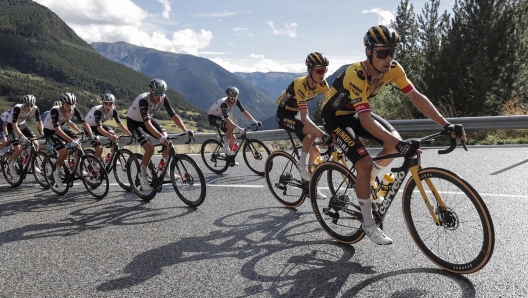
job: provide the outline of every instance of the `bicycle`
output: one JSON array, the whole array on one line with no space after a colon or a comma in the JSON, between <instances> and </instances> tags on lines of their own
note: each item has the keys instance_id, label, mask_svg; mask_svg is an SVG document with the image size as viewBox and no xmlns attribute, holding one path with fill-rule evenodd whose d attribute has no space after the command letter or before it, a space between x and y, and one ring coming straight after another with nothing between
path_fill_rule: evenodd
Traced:
<instances>
[{"instance_id":1,"label":"bicycle","mask_svg":"<svg viewBox=\"0 0 528 298\"><path fill-rule=\"evenodd\" d=\"M56 168L56 161L58 154L55 150L45 157L43 170L45 177L50 189L58 195L63 195L68 192L69 188L72 187L75 180L81 179L88 192L98 199L104 198L107 194L109 190L109 179L103 164L94 156L90 154L86 154L82 147L80 146L67 148L68 152L68 156L62 165L61 178L64 186L58 186L55 182L53 174ZM87 140L81 140L80 143L85 143Z\"/></svg>"},{"instance_id":2,"label":"bicycle","mask_svg":"<svg viewBox=\"0 0 528 298\"><path fill-rule=\"evenodd\" d=\"M137 196L146 201L152 200L157 193L162 191L162 187L164 183L171 183L179 198L187 205L193 207L198 207L203 203L206 195L206 185L204 176L197 164L191 157L186 154L177 154L171 140L177 139L180 136L187 135L183 133L175 137L166 138L169 140L169 151L168 158L163 169L160 170L155 167L152 158L149 162L147 170L148 178L151 190L144 190L141 186L141 164L143 155L138 153L132 154L129 158L126 165L129 182L133 191ZM170 180L165 181L164 179L170 167ZM163 146L159 153L163 152L165 148L163 144L158 144L153 147ZM189 140L186 144L190 143L191 137Z\"/></svg>"},{"instance_id":3,"label":"bicycle","mask_svg":"<svg viewBox=\"0 0 528 298\"><path fill-rule=\"evenodd\" d=\"M225 154L223 151L223 146L225 134L217 126L216 128L220 141L217 139L207 139L202 145L200 151L202 159L207 168L213 172L219 174L225 172L230 165L232 167L236 165L235 158L241 148L242 150L242 154L245 162L251 171L259 175L264 175L264 171L262 163L269 156L270 151L262 141L255 139L250 139L247 134L243 134L238 138L241 142L234 151L234 155L230 156ZM245 130L258 130L258 127L255 123L245 127Z\"/></svg>"},{"instance_id":4,"label":"bicycle","mask_svg":"<svg viewBox=\"0 0 528 298\"><path fill-rule=\"evenodd\" d=\"M465 180L448 170L434 167L421 168L421 155L414 158L405 157L402 166L391 169L396 181L390 184L385 198L381 204L373 203L373 215L379 227L383 229L383 222L391 205L409 172L411 176L405 185L402 198L402 209L407 228L416 245L436 265L452 273L463 274L473 273L483 268L492 256L495 241L494 228L488 209L477 191ZM329 199L320 201L311 196L311 204L317 220L326 232L339 243L352 244L361 240L365 234L361 227L362 215L355 191L355 174L345 166L332 162L325 162L318 166L314 172L309 186L311 195L318 188L326 191ZM431 143L434 138L451 132L441 131L412 141L417 148L423 143ZM457 146L456 139L452 138L450 148L438 151L439 155L452 152ZM403 157L397 153L372 158L378 160ZM463 141L464 150L468 151Z\"/></svg>"},{"instance_id":5,"label":"bicycle","mask_svg":"<svg viewBox=\"0 0 528 298\"><path fill-rule=\"evenodd\" d=\"M107 173L113 172L116 181L124 190L128 191L132 191L128 178L126 164L129 158L133 153L131 150L123 148L118 142L110 142L105 148L113 148L112 153L108 153L107 157L101 157L100 160L103 166ZM135 140L129 136L119 136L117 140L121 140L123 138L130 138L130 142L129 142L124 145L130 145ZM95 150L89 148L84 150L86 154L90 154L95 156Z\"/></svg>"},{"instance_id":6,"label":"bicycle","mask_svg":"<svg viewBox=\"0 0 528 298\"><path fill-rule=\"evenodd\" d=\"M266 160L264 168L265 172L266 183L270 191L279 202L286 207L293 208L300 206L309 195L308 182L301 179L300 173L296 165L297 161L300 157L299 150L302 146L296 146L294 140L290 131L286 130L293 149L291 154L285 151L275 151L270 154ZM330 145L325 152L321 154L323 161L332 160L343 164L348 167L346 156L336 149L334 145ZM313 145L319 145L323 143L317 143Z\"/></svg>"},{"instance_id":7,"label":"bicycle","mask_svg":"<svg viewBox=\"0 0 528 298\"><path fill-rule=\"evenodd\" d=\"M11 160L12 151L6 152L2 155L2 160L1 164L4 177L7 183L13 187L17 187L21 185L23 181L27 176L27 174L32 174L39 185L47 189L48 185L42 172L42 164L46 156L46 154L40 151L37 151L33 143L33 141L38 139L29 139L26 143L22 145L22 151L21 153L15 162L14 166L16 171L16 175L13 175L10 170L8 165Z\"/></svg>"}]
</instances>

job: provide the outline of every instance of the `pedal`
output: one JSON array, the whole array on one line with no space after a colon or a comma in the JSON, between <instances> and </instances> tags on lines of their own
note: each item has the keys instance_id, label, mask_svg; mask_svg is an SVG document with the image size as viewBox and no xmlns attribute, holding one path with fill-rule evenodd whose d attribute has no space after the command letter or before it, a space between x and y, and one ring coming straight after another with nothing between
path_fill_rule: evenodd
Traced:
<instances>
[{"instance_id":1,"label":"pedal","mask_svg":"<svg viewBox=\"0 0 528 298\"><path fill-rule=\"evenodd\" d=\"M323 212L326 216L327 215L333 219L332 222L333 224L337 224L338 221L340 217L339 213L335 212L332 212L330 208L323 208Z\"/></svg>"}]
</instances>

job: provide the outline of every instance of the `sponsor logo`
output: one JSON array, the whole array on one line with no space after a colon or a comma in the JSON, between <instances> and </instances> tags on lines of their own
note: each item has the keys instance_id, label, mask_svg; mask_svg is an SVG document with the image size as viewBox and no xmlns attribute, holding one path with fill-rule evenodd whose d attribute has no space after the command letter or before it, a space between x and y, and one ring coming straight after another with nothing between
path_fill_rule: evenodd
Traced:
<instances>
[{"instance_id":1,"label":"sponsor logo","mask_svg":"<svg viewBox=\"0 0 528 298\"><path fill-rule=\"evenodd\" d=\"M334 108L339 106L339 105L341 101L345 95L344 93L340 93L338 97L334 101L332 104L332 105Z\"/></svg>"},{"instance_id":2,"label":"sponsor logo","mask_svg":"<svg viewBox=\"0 0 528 298\"><path fill-rule=\"evenodd\" d=\"M351 92L357 96L360 96L361 95L363 91L359 87L352 83L349 83L349 88L350 92Z\"/></svg>"},{"instance_id":3,"label":"sponsor logo","mask_svg":"<svg viewBox=\"0 0 528 298\"><path fill-rule=\"evenodd\" d=\"M287 94L283 96L280 102L279 106L283 107L286 103L286 101L292 96L289 94Z\"/></svg>"},{"instance_id":4,"label":"sponsor logo","mask_svg":"<svg viewBox=\"0 0 528 298\"><path fill-rule=\"evenodd\" d=\"M370 106L367 104L362 104L355 106L356 111L359 112L366 110L370 110Z\"/></svg>"},{"instance_id":5,"label":"sponsor logo","mask_svg":"<svg viewBox=\"0 0 528 298\"><path fill-rule=\"evenodd\" d=\"M298 89L296 93L298 97L299 97L303 99L305 98L305 96L304 92L300 89Z\"/></svg>"},{"instance_id":6,"label":"sponsor logo","mask_svg":"<svg viewBox=\"0 0 528 298\"><path fill-rule=\"evenodd\" d=\"M356 68L356 72L359 79L360 78L361 80L365 80L366 79L365 75L362 70Z\"/></svg>"},{"instance_id":7,"label":"sponsor logo","mask_svg":"<svg viewBox=\"0 0 528 298\"><path fill-rule=\"evenodd\" d=\"M340 137L334 139L340 140L350 147L352 147L355 145L355 141L344 131L340 128L338 126L333 132L335 136Z\"/></svg>"},{"instance_id":8,"label":"sponsor logo","mask_svg":"<svg viewBox=\"0 0 528 298\"><path fill-rule=\"evenodd\" d=\"M362 99L360 98L356 98L358 99L351 100L351 104L353 105L358 103L361 102Z\"/></svg>"},{"instance_id":9,"label":"sponsor logo","mask_svg":"<svg viewBox=\"0 0 528 298\"><path fill-rule=\"evenodd\" d=\"M404 171L401 171L396 175L395 180L388 194L379 209L380 214L385 214L391 204L396 193L401 186L404 179L406 175Z\"/></svg>"},{"instance_id":10,"label":"sponsor logo","mask_svg":"<svg viewBox=\"0 0 528 298\"><path fill-rule=\"evenodd\" d=\"M289 118L285 118L284 117L283 122L285 125L288 124L295 125L295 120L287 119Z\"/></svg>"},{"instance_id":11,"label":"sponsor logo","mask_svg":"<svg viewBox=\"0 0 528 298\"><path fill-rule=\"evenodd\" d=\"M360 147L362 148L358 148L357 151L361 157L362 156L363 156L367 154L367 153L364 147Z\"/></svg>"}]
</instances>

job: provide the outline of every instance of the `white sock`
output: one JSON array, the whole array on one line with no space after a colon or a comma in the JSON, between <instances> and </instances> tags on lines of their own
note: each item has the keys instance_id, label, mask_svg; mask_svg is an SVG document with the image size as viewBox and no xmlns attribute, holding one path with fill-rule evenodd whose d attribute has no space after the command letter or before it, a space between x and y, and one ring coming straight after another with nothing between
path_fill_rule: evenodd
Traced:
<instances>
[{"instance_id":1,"label":"white sock","mask_svg":"<svg viewBox=\"0 0 528 298\"><path fill-rule=\"evenodd\" d=\"M306 166L307 164L307 162L308 152L301 152L299 161L299 165Z\"/></svg>"},{"instance_id":2,"label":"white sock","mask_svg":"<svg viewBox=\"0 0 528 298\"><path fill-rule=\"evenodd\" d=\"M141 167L141 176L147 176L147 174L146 167L142 166Z\"/></svg>"},{"instance_id":3,"label":"white sock","mask_svg":"<svg viewBox=\"0 0 528 298\"><path fill-rule=\"evenodd\" d=\"M365 225L365 227L370 227L374 225L375 221L372 214L372 203L370 198L366 199L359 199L358 197L358 200L363 217L363 221Z\"/></svg>"},{"instance_id":4,"label":"white sock","mask_svg":"<svg viewBox=\"0 0 528 298\"><path fill-rule=\"evenodd\" d=\"M59 176L60 174L60 167L57 167L55 171L55 174L56 172Z\"/></svg>"},{"instance_id":5,"label":"white sock","mask_svg":"<svg viewBox=\"0 0 528 298\"><path fill-rule=\"evenodd\" d=\"M378 165L374 160L373 164L373 168L371 173L371 177L374 178L378 175L380 171L382 171L385 167L386 166L382 166Z\"/></svg>"}]
</instances>

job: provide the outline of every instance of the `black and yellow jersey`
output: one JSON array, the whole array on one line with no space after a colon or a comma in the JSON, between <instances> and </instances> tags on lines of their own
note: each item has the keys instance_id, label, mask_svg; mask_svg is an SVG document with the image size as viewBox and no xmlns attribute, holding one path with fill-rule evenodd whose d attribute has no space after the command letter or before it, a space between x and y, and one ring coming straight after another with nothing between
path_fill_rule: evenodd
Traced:
<instances>
[{"instance_id":1,"label":"black and yellow jersey","mask_svg":"<svg viewBox=\"0 0 528 298\"><path fill-rule=\"evenodd\" d=\"M412 83L408 80L402 67L398 62L393 61L391 65L391 69L380 79L378 84L373 92L371 92L365 69L366 67L362 62L358 62L350 66L334 80L328 96L324 100L322 110L322 115L328 117L333 113L338 116L341 115L359 113L371 110L370 102L384 86L391 82L395 84L406 94L415 89Z\"/></svg>"},{"instance_id":2,"label":"black and yellow jersey","mask_svg":"<svg viewBox=\"0 0 528 298\"><path fill-rule=\"evenodd\" d=\"M288 111L297 113L301 109L308 109L308 102L321 93L326 97L329 91L329 86L326 80L324 80L313 89L308 86L307 80L307 76L303 76L296 79L289 84L286 90L284 90L280 97L279 97L277 101L278 107L278 112L288 112Z\"/></svg>"}]
</instances>

